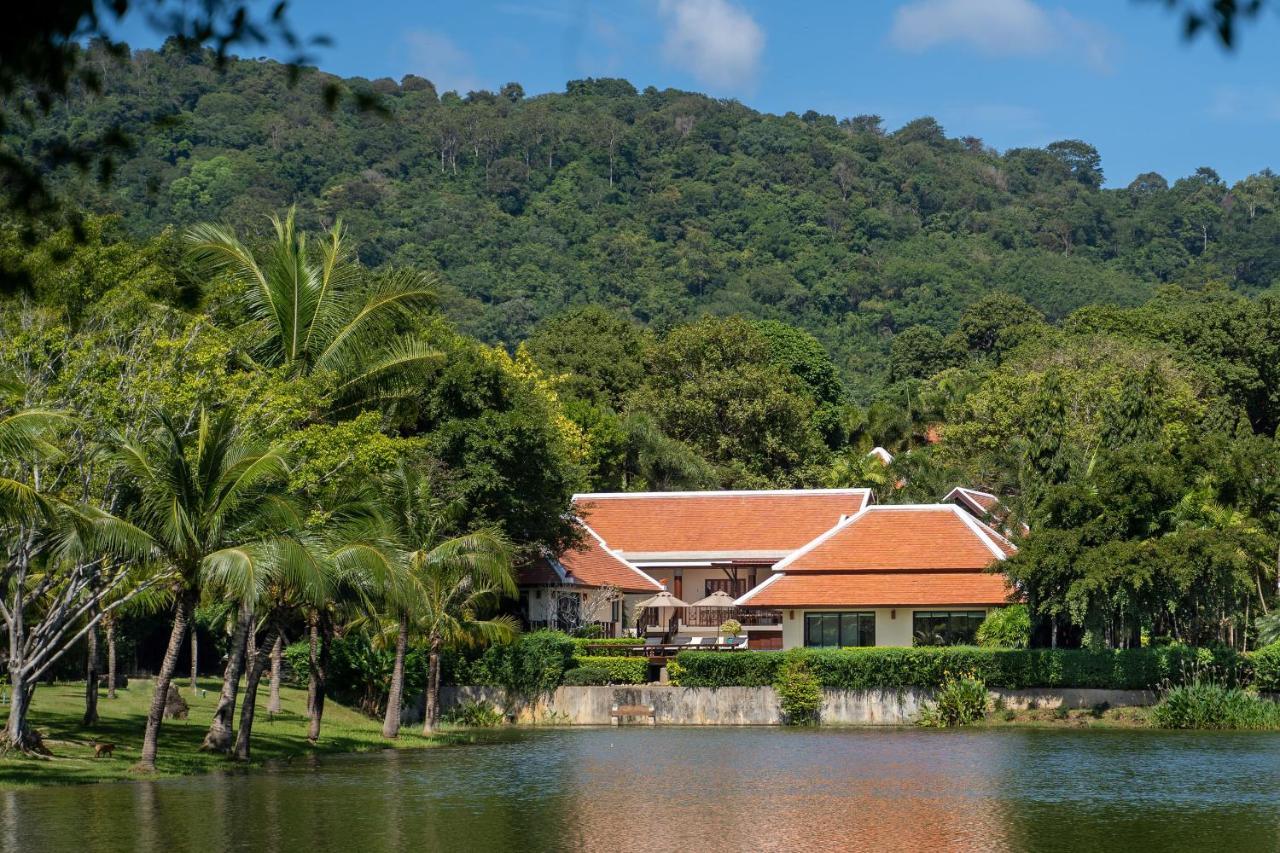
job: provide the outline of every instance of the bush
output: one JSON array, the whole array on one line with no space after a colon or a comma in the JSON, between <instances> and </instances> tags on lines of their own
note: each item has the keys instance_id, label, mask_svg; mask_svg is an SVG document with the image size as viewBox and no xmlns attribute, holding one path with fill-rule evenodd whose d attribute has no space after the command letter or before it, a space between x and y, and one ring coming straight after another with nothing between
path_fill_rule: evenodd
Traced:
<instances>
[{"instance_id":1,"label":"bush","mask_svg":"<svg viewBox=\"0 0 1280 853\"><path fill-rule=\"evenodd\" d=\"M1253 685L1257 690L1265 692L1280 692L1280 642L1276 642L1256 651L1250 656L1253 674Z\"/></svg>"},{"instance_id":2,"label":"bush","mask_svg":"<svg viewBox=\"0 0 1280 853\"><path fill-rule=\"evenodd\" d=\"M1184 683L1209 670L1228 684L1247 684L1248 666L1242 657L1229 649L1215 650L1172 646L1119 650L988 649L973 647L878 647L820 650L809 649L792 652L804 655L823 688L860 689L943 686L948 673L966 672L992 688L1069 687L1112 689L1155 689L1162 685ZM784 653L767 651L722 653L688 651L677 655L680 685L704 687L771 685L776 678Z\"/></svg>"},{"instance_id":3,"label":"bush","mask_svg":"<svg viewBox=\"0 0 1280 853\"><path fill-rule=\"evenodd\" d=\"M565 672L574 667L574 642L561 632L543 630L521 635L513 643L489 646L475 660L454 659L447 674L452 683L499 686L521 696L532 696L554 690L561 682Z\"/></svg>"},{"instance_id":4,"label":"bush","mask_svg":"<svg viewBox=\"0 0 1280 853\"><path fill-rule=\"evenodd\" d=\"M812 673L804 656L796 654L788 654L785 660L778 670L777 679L773 686L779 697L784 722L788 725L811 725L817 723L823 700L822 688L817 676Z\"/></svg>"},{"instance_id":5,"label":"bush","mask_svg":"<svg viewBox=\"0 0 1280 853\"><path fill-rule=\"evenodd\" d=\"M1031 622L1026 605L1016 604L992 611L977 629L977 645L986 648L1026 649L1030 642Z\"/></svg>"},{"instance_id":6,"label":"bush","mask_svg":"<svg viewBox=\"0 0 1280 853\"><path fill-rule=\"evenodd\" d=\"M394 662L394 651L390 649L375 649L364 634L352 633L333 637L330 642L330 654L326 683L326 695L344 704L358 707L367 714L377 716L384 711ZM309 642L305 640L287 646L284 650L285 676L289 683L305 687L310 675ZM403 694L407 697L421 694L426 688L426 655L421 649L411 649L406 653Z\"/></svg>"},{"instance_id":7,"label":"bush","mask_svg":"<svg viewBox=\"0 0 1280 853\"><path fill-rule=\"evenodd\" d=\"M643 644L643 641L635 638L616 638L598 639L572 638L577 656L626 656L628 650Z\"/></svg>"},{"instance_id":8,"label":"bush","mask_svg":"<svg viewBox=\"0 0 1280 853\"><path fill-rule=\"evenodd\" d=\"M1177 729L1280 729L1280 705L1241 689L1208 682L1197 682L1168 689L1153 710L1152 721L1159 727Z\"/></svg>"},{"instance_id":9,"label":"bush","mask_svg":"<svg viewBox=\"0 0 1280 853\"><path fill-rule=\"evenodd\" d=\"M746 651L742 652L680 652L674 661L679 665L679 685L690 687L751 686L772 686L777 679L778 671L785 653L775 652ZM670 665L667 674L671 675Z\"/></svg>"},{"instance_id":10,"label":"bush","mask_svg":"<svg viewBox=\"0 0 1280 853\"><path fill-rule=\"evenodd\" d=\"M637 657L596 656L580 656L574 659L578 668L587 668L604 672L608 679L603 684L645 684L648 680L648 659ZM566 684L570 683L566 674Z\"/></svg>"},{"instance_id":11,"label":"bush","mask_svg":"<svg viewBox=\"0 0 1280 853\"><path fill-rule=\"evenodd\" d=\"M583 666L566 671L563 677L562 684L566 686L601 686L610 684L610 673L603 668L588 666Z\"/></svg>"},{"instance_id":12,"label":"bush","mask_svg":"<svg viewBox=\"0 0 1280 853\"><path fill-rule=\"evenodd\" d=\"M986 684L972 676L949 677L938 690L933 701L925 705L917 721L919 725L933 727L952 727L968 725L982 719L986 711L988 698Z\"/></svg>"},{"instance_id":13,"label":"bush","mask_svg":"<svg viewBox=\"0 0 1280 853\"><path fill-rule=\"evenodd\" d=\"M446 710L441 716L441 721L450 724L472 727L494 727L500 725L503 721L503 714L486 701L476 701L463 703Z\"/></svg>"},{"instance_id":14,"label":"bush","mask_svg":"<svg viewBox=\"0 0 1280 853\"><path fill-rule=\"evenodd\" d=\"M721 625L719 630L722 635L729 636L736 636L740 634L742 630L742 625L737 619L726 619Z\"/></svg>"}]
</instances>

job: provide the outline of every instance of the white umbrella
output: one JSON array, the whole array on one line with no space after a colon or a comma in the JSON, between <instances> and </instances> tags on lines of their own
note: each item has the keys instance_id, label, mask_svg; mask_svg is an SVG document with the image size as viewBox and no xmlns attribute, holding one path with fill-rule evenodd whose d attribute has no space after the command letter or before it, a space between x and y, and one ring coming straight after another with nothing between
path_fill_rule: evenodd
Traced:
<instances>
[{"instance_id":1,"label":"white umbrella","mask_svg":"<svg viewBox=\"0 0 1280 853\"><path fill-rule=\"evenodd\" d=\"M696 608L729 609L735 607L735 598L731 595L723 590L719 590L706 597L688 606Z\"/></svg>"},{"instance_id":2,"label":"white umbrella","mask_svg":"<svg viewBox=\"0 0 1280 853\"><path fill-rule=\"evenodd\" d=\"M669 592L665 590L639 603L635 606L642 608L682 608L690 606L676 597Z\"/></svg>"}]
</instances>

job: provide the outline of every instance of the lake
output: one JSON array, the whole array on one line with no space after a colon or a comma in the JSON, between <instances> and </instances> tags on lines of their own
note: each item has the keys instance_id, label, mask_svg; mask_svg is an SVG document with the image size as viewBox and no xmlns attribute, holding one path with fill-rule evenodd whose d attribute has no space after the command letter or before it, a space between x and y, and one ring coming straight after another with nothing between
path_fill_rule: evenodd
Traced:
<instances>
[{"instance_id":1,"label":"lake","mask_svg":"<svg viewBox=\"0 0 1280 853\"><path fill-rule=\"evenodd\" d=\"M200 851L597 850L601 851L874 849L985 850L1275 850L1280 847L1280 736L1263 734L1009 729L959 731L628 727L508 730L479 745L337 757L253 771L169 780L0 793L0 851Z\"/></svg>"}]
</instances>

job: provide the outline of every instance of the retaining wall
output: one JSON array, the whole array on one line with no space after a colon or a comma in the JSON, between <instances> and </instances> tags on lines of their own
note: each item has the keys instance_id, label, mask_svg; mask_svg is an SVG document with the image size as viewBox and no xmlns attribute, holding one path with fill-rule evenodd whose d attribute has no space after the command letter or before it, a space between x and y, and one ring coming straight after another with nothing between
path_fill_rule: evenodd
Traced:
<instances>
[{"instance_id":1,"label":"retaining wall","mask_svg":"<svg viewBox=\"0 0 1280 853\"><path fill-rule=\"evenodd\" d=\"M478 686L441 687L443 707L447 708L462 702L487 701L514 722L527 724L610 725L612 705L653 705L656 723L668 725L780 725L781 713L778 697L771 687L739 687L701 688L658 686L566 686L534 699L509 696L503 688ZM913 723L923 703L932 699L932 690L907 688L890 690L826 690L820 718L824 725L900 725ZM1070 689L990 690L991 699L1002 699L1009 708L1023 709L1033 705L1040 708L1091 708L1103 703L1113 706L1149 705L1155 702L1154 694L1148 691Z\"/></svg>"}]
</instances>

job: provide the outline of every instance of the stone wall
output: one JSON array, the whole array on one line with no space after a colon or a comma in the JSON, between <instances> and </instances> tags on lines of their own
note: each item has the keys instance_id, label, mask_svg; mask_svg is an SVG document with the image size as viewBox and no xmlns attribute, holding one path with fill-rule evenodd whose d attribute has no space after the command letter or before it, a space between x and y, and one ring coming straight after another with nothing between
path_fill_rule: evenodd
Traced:
<instances>
[{"instance_id":1,"label":"stone wall","mask_svg":"<svg viewBox=\"0 0 1280 853\"><path fill-rule=\"evenodd\" d=\"M513 722L525 724L610 725L613 705L653 705L656 723L666 725L780 725L781 713L776 691L769 687L700 688L660 686L560 687L551 693L532 699L509 696L503 688L474 686L442 687L442 702L445 709L460 702L485 701L502 711ZM914 689L853 691L827 689L820 718L823 725L901 725L913 723L923 703L932 698L932 690ZM991 690L992 699L1002 698L1008 707L1020 709L1033 705L1040 708L1090 708L1103 703L1114 707L1152 704L1156 697L1148 691L1066 689L1058 690Z\"/></svg>"}]
</instances>

